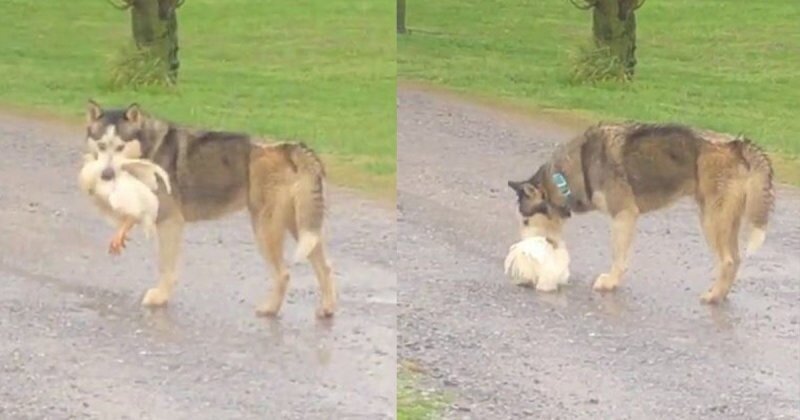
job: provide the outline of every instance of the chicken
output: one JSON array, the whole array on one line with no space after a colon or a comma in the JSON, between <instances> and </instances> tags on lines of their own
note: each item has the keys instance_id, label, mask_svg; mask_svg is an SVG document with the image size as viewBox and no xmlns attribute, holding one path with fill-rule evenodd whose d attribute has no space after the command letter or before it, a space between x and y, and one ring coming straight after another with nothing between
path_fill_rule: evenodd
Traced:
<instances>
[{"instance_id":1,"label":"chicken","mask_svg":"<svg viewBox=\"0 0 800 420\"><path fill-rule=\"evenodd\" d=\"M119 160L111 178L106 180L101 174L108 169L107 163L89 154L84 157L84 164L79 175L79 183L83 191L93 198L95 203L100 209L118 229L109 246L109 254L119 254L124 247L128 232L137 224L141 224L146 238L150 238L156 229L155 225L158 214L159 200L156 194L159 188L158 177L163 181L168 195L171 191L168 174L158 165L146 159L123 159Z\"/></svg>"},{"instance_id":2,"label":"chicken","mask_svg":"<svg viewBox=\"0 0 800 420\"><path fill-rule=\"evenodd\" d=\"M531 236L511 246L504 265L506 274L511 276L517 284L534 284L539 291L555 291L559 285L566 284L569 276L569 256L564 244L551 241L542 236Z\"/></svg>"}]
</instances>

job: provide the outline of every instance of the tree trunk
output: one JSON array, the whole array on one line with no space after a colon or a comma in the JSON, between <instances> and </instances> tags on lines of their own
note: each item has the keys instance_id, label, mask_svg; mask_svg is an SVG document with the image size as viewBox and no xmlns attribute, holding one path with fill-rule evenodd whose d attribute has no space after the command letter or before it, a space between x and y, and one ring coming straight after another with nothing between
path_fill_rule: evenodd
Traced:
<instances>
[{"instance_id":1,"label":"tree trunk","mask_svg":"<svg viewBox=\"0 0 800 420\"><path fill-rule=\"evenodd\" d=\"M406 12L406 0L397 0L396 4L397 4L396 18L397 20L397 33L402 34L406 33L406 18L405 20Z\"/></svg>"},{"instance_id":2,"label":"tree trunk","mask_svg":"<svg viewBox=\"0 0 800 420\"><path fill-rule=\"evenodd\" d=\"M598 47L608 48L612 55L618 58L623 66L625 75L629 79L633 77L636 63L635 53L636 45L636 28L635 9L637 5L637 0L598 0L593 8L593 33L595 42Z\"/></svg>"},{"instance_id":3,"label":"tree trunk","mask_svg":"<svg viewBox=\"0 0 800 420\"><path fill-rule=\"evenodd\" d=\"M135 0L131 9L131 17L133 37L138 49L147 50L164 61L168 80L173 83L177 82L178 70L180 65L178 56L177 19L176 11L177 5L177 0Z\"/></svg>"}]
</instances>

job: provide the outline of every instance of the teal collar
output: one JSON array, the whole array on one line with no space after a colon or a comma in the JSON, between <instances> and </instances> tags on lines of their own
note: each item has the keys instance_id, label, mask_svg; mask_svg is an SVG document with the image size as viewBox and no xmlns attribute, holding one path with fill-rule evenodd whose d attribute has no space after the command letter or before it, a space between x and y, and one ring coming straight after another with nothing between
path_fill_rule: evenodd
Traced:
<instances>
[{"instance_id":1,"label":"teal collar","mask_svg":"<svg viewBox=\"0 0 800 420\"><path fill-rule=\"evenodd\" d=\"M565 198L569 198L571 194L571 191L565 176L560 172L556 172L552 174L552 180L559 191Z\"/></svg>"}]
</instances>

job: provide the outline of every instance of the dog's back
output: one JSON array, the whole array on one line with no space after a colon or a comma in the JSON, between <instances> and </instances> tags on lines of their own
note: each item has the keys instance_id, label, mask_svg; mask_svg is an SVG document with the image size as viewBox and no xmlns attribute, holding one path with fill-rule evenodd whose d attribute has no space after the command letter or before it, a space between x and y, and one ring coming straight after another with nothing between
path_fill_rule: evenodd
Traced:
<instances>
[{"instance_id":1,"label":"dog's back","mask_svg":"<svg viewBox=\"0 0 800 420\"><path fill-rule=\"evenodd\" d=\"M170 127L169 131L160 139L146 139L152 146L149 154L145 156L159 165L168 173L173 189L166 212L179 212L186 221L214 219L244 208L247 202L250 155L252 147L251 138L245 134L211 131L196 131L179 127Z\"/></svg>"},{"instance_id":2,"label":"dog's back","mask_svg":"<svg viewBox=\"0 0 800 420\"><path fill-rule=\"evenodd\" d=\"M722 191L741 191L742 196L747 196L747 218L754 226L763 227L772 204L772 167L766 154L748 139L709 131L702 131L675 124L600 124L589 129L577 140L589 197L598 192L602 193L606 210L613 213L626 204L624 194L627 190L632 195L639 212L644 213L664 207L685 196L693 196L701 201Z\"/></svg>"}]
</instances>

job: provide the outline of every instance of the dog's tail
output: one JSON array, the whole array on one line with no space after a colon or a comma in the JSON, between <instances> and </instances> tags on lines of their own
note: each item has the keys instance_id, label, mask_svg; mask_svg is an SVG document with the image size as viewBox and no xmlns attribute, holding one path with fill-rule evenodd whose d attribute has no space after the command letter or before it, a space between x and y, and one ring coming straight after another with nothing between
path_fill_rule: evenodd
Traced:
<instances>
[{"instance_id":1,"label":"dog's tail","mask_svg":"<svg viewBox=\"0 0 800 420\"><path fill-rule=\"evenodd\" d=\"M299 262L307 257L321 243L322 229L325 213L325 201L324 186L326 174L324 166L318 155L303 142L288 144L289 158L296 168L297 178L293 186L293 195L296 223L298 234L298 241L294 256L293 263Z\"/></svg>"},{"instance_id":2,"label":"dog's tail","mask_svg":"<svg viewBox=\"0 0 800 420\"><path fill-rule=\"evenodd\" d=\"M741 153L749 168L749 174L746 182L745 197L745 207L744 218L749 224L751 229L745 254L750 255L759 249L765 240L767 223L774 204L773 171L771 162L767 154L758 146L747 139L741 139Z\"/></svg>"}]
</instances>

